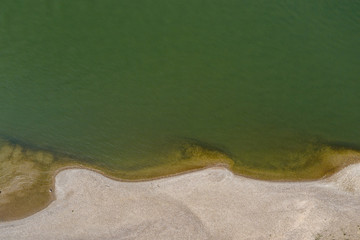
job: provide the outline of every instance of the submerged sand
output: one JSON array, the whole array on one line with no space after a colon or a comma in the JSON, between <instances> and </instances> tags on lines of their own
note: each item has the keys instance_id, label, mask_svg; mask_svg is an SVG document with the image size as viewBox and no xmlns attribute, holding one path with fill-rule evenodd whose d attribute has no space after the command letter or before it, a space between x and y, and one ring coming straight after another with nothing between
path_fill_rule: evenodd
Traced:
<instances>
[{"instance_id":1,"label":"submerged sand","mask_svg":"<svg viewBox=\"0 0 360 240\"><path fill-rule=\"evenodd\" d=\"M45 209L31 216L21 220L0 223L0 239L32 239L36 240L49 239L302 239L360 239L360 164L355 164L347 167L331 177L326 179L308 182L273 182L250 179L236 175L224 168L212 168L167 178L143 182L118 182L93 171L82 169L69 169L61 171L56 177L55 189L56 199Z\"/></svg>"}]
</instances>

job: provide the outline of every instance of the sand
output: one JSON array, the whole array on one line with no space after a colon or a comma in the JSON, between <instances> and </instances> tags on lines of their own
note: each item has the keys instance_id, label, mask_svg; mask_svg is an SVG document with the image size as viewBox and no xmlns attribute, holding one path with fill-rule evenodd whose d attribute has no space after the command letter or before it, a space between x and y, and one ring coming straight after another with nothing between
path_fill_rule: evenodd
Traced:
<instances>
[{"instance_id":1,"label":"sand","mask_svg":"<svg viewBox=\"0 0 360 240\"><path fill-rule=\"evenodd\" d=\"M15 221L0 223L0 239L32 239L36 240L61 239L210 239L321 239L360 239L360 164L354 164L347 167L330 178L308 182L273 182L250 179L235 175L225 168L212 168L171 177L144 182L121 182L112 180L98 173L84 169L69 169L61 171L56 177L55 189L56 199L45 209L27 218Z\"/></svg>"}]
</instances>

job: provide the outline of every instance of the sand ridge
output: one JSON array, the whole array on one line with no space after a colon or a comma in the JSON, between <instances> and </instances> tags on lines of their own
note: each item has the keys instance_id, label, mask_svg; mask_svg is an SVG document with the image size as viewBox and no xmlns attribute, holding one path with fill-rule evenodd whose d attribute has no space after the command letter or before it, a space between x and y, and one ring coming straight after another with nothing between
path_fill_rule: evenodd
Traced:
<instances>
[{"instance_id":1,"label":"sand ridge","mask_svg":"<svg viewBox=\"0 0 360 240\"><path fill-rule=\"evenodd\" d=\"M328 179L306 182L272 182L250 179L235 175L227 169L217 167L161 179L143 182L121 182L109 179L93 171L82 169L70 169L61 171L56 177L56 200L45 209L25 219L0 224L0 239L161 239L360 239L360 163L349 166Z\"/></svg>"}]
</instances>

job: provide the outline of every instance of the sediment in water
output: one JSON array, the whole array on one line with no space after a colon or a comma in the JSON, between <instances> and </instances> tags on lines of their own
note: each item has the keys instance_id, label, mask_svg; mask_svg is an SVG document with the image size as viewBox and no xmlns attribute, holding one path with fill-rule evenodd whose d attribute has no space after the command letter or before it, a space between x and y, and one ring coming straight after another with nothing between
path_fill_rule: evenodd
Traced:
<instances>
[{"instance_id":1,"label":"sediment in water","mask_svg":"<svg viewBox=\"0 0 360 240\"><path fill-rule=\"evenodd\" d=\"M75 158L60 154L38 149L32 149L16 144L7 142L3 142L0 151L0 221L6 221L21 218L29 215L43 208L49 204L54 197L53 194L54 186L53 179L56 172L64 168L76 167L91 168L109 176L115 179L129 181L138 181L172 175L191 170L199 169L210 166L219 165L225 166L229 168L233 165L233 161L227 156L220 152L208 149L192 144L185 144L180 148L175 151L169 152L166 157L173 161L157 166L132 171L127 171L116 169L111 169L96 165L92 165Z\"/></svg>"},{"instance_id":2,"label":"sediment in water","mask_svg":"<svg viewBox=\"0 0 360 240\"><path fill-rule=\"evenodd\" d=\"M322 145L303 152L295 152L287 156L289 159L289 164L285 165L272 167L268 168L264 167L260 168L252 167L238 163L233 166L232 170L234 173L263 180L280 181L303 181L314 180L327 177L349 165L360 162L360 152L356 150L343 148L339 148L326 145Z\"/></svg>"}]
</instances>

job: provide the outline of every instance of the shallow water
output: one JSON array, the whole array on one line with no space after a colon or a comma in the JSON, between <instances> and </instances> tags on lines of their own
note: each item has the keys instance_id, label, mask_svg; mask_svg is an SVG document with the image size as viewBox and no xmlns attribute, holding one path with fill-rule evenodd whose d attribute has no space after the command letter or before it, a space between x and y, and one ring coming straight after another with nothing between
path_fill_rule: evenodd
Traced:
<instances>
[{"instance_id":1,"label":"shallow water","mask_svg":"<svg viewBox=\"0 0 360 240\"><path fill-rule=\"evenodd\" d=\"M30 1L0 1L0 136L12 143L71 156L83 162L121 171L136 171L165 164L177 164L174 155L184 144L194 144L225 153L235 162L235 169L259 169L267 171L297 171L322 161L318 153L329 146L356 149L360 146L359 78L360 74L360 3L354 2L252 1L135 1Z\"/></svg>"}]
</instances>

